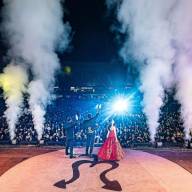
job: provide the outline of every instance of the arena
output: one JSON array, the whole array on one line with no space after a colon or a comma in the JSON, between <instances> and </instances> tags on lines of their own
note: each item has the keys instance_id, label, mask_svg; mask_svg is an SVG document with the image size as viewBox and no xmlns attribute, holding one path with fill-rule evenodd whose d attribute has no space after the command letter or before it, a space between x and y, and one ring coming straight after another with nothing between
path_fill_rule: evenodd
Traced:
<instances>
[{"instance_id":1,"label":"arena","mask_svg":"<svg viewBox=\"0 0 192 192\"><path fill-rule=\"evenodd\" d=\"M192 67L192 26L191 0L180 1L174 0L161 1L145 0L80 0L1 0L0 5L0 192L55 192L59 191L78 192L122 191L127 192L192 192Z\"/></svg>"}]
</instances>

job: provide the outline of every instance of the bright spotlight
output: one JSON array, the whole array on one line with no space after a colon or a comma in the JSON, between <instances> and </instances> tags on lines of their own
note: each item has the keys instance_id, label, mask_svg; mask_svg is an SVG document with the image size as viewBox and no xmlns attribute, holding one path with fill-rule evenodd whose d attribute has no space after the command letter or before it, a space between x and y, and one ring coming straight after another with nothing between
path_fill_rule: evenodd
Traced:
<instances>
[{"instance_id":1,"label":"bright spotlight","mask_svg":"<svg viewBox=\"0 0 192 192\"><path fill-rule=\"evenodd\" d=\"M112 110L114 113L123 114L121 113L126 113L128 111L129 105L129 100L123 97L118 97L120 98L115 99L112 105Z\"/></svg>"}]
</instances>

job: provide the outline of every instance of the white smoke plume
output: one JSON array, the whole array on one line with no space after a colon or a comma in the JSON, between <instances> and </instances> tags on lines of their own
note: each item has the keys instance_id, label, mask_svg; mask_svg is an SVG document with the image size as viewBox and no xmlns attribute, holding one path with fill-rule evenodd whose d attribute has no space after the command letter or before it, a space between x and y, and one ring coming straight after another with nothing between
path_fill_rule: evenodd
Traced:
<instances>
[{"instance_id":1,"label":"white smoke plume","mask_svg":"<svg viewBox=\"0 0 192 192\"><path fill-rule=\"evenodd\" d=\"M181 104L181 112L184 123L185 133L185 138L187 139L191 139L190 132L192 132L192 34L192 11L191 13L192 1L190 0L186 0L184 1L178 1L173 11L171 21L172 25L172 32L175 43L175 45L177 52L177 57L175 69L175 77L177 89L176 97Z\"/></svg>"},{"instance_id":2,"label":"white smoke plume","mask_svg":"<svg viewBox=\"0 0 192 192\"><path fill-rule=\"evenodd\" d=\"M54 82L54 76L56 71L59 67L59 60L55 51L58 50L63 50L67 47L69 40L70 27L68 23L64 24L63 21L62 0L4 0L3 18L4 20L3 26L4 30L7 34L10 44L10 48L9 55L23 60L27 68L32 72L33 78L29 86L29 90L28 91L30 95L29 100L30 108L32 112L33 120L35 128L38 134L38 138L41 138L43 131L44 115L50 92L51 92Z\"/></svg>"},{"instance_id":3,"label":"white smoke plume","mask_svg":"<svg viewBox=\"0 0 192 192\"><path fill-rule=\"evenodd\" d=\"M40 80L35 80L37 81L32 81L29 86L28 92L32 94L30 94L29 104L32 112L33 118L34 127L35 127L37 132L38 138L38 140L40 140L42 136L43 132L44 123L45 119L44 120L45 111L46 110L44 110L47 104L48 99L49 95L49 94L48 90L46 90L42 81Z\"/></svg>"},{"instance_id":4,"label":"white smoke plume","mask_svg":"<svg viewBox=\"0 0 192 192\"><path fill-rule=\"evenodd\" d=\"M181 112L184 123L185 137L186 139L190 139L190 131L192 131L192 106L191 102L192 96L192 64L191 66L192 57L185 54L180 54L182 55L178 56L177 62L176 64L175 73L177 84L177 90L176 97L181 104Z\"/></svg>"},{"instance_id":5,"label":"white smoke plume","mask_svg":"<svg viewBox=\"0 0 192 192\"><path fill-rule=\"evenodd\" d=\"M121 4L117 10L117 17L122 26L121 32L127 35L127 37L120 52L121 56L123 57L126 63L130 59L129 56L131 55L137 60L136 65L140 71L141 89L144 94L143 103L144 107L144 111L146 115L151 136L151 140L154 141L155 134L159 124L158 122L160 109L163 103L164 95L164 88L170 88L172 81L172 66L174 62L175 51L172 47L171 43L172 39L170 31L169 14L170 11L174 5L175 0L170 0L166 2L161 1L147 0L123 0Z\"/></svg>"},{"instance_id":6,"label":"white smoke plume","mask_svg":"<svg viewBox=\"0 0 192 192\"><path fill-rule=\"evenodd\" d=\"M7 120L11 140L13 141L15 137L15 127L19 117L20 117L21 113L21 109L23 101L23 93L25 93L27 89L26 86L28 81L26 71L21 67L17 65L14 65L14 63L9 64L6 68L5 67L2 74L0 74L0 88L1 86L4 92L4 97L6 104L7 109L6 109L5 113L4 113Z\"/></svg>"}]
</instances>

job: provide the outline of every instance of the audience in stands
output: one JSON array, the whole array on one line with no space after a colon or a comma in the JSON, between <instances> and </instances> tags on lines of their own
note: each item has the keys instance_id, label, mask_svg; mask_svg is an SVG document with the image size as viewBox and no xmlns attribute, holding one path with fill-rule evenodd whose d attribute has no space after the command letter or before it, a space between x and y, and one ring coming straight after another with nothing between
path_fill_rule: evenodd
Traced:
<instances>
[{"instance_id":1,"label":"audience in stands","mask_svg":"<svg viewBox=\"0 0 192 192\"><path fill-rule=\"evenodd\" d=\"M101 102L99 98L95 99L91 98L90 102L87 102L87 98L78 103L75 98L73 101L68 102L64 99L61 98L55 101L54 105L50 105L47 110L46 118L42 140L44 141L44 144L51 145L55 144L60 145L64 145L66 137L65 136L65 121L67 116L73 115L78 112L80 115L80 120L79 124L75 128L75 140L77 146L83 146L85 142L86 138L85 130L83 130L82 122L90 111L89 110L94 108L98 102ZM150 136L145 115L141 111L137 110L139 111L128 115L123 118L115 118L116 125L117 129L117 135L120 142L123 147L127 147L142 144L146 144L150 142ZM180 118L180 112L168 112L166 111L160 115L159 126L156 137L156 140L165 143L181 144L185 141L183 139L184 137L183 124ZM23 114L20 118L17 124L16 129L16 137L15 139L17 144L37 144L37 134L34 128L30 111L26 109ZM103 119L99 119L97 123L97 130L95 140L95 144L100 145L105 139L107 131L107 122L104 122ZM2 115L0 118L0 144L6 143L10 143L9 132L7 123L6 118ZM96 113L93 109L91 113Z\"/></svg>"}]
</instances>

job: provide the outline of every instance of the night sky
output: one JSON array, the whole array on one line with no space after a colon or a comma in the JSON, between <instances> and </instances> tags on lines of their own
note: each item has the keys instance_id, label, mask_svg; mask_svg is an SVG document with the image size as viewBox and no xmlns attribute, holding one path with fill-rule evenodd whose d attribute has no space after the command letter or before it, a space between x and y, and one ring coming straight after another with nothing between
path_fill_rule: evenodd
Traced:
<instances>
[{"instance_id":1,"label":"night sky","mask_svg":"<svg viewBox=\"0 0 192 192\"><path fill-rule=\"evenodd\" d=\"M118 45L115 34L110 30L115 21L113 17L108 14L106 6L104 0L80 0L67 0L65 4L66 6L66 18L70 23L72 27L73 31L73 38L71 44L71 52L66 53L61 56L63 64L61 65L68 65L72 66L72 74L79 74L79 79L77 80L79 84L84 83L88 83L88 85L103 85L104 81L107 85L116 86L121 85L126 83L126 66L122 62L118 54ZM87 80L81 81L82 77Z\"/></svg>"},{"instance_id":2,"label":"night sky","mask_svg":"<svg viewBox=\"0 0 192 192\"><path fill-rule=\"evenodd\" d=\"M79 61L88 62L106 62L110 61L112 56L116 54L116 50L114 38L114 34L110 33L110 28L112 23L109 16L108 18L104 1L98 0L68 0L66 3L68 14L66 14L66 18L70 23L73 29L74 33L72 44L74 50L68 55L66 57L67 60Z\"/></svg>"}]
</instances>

